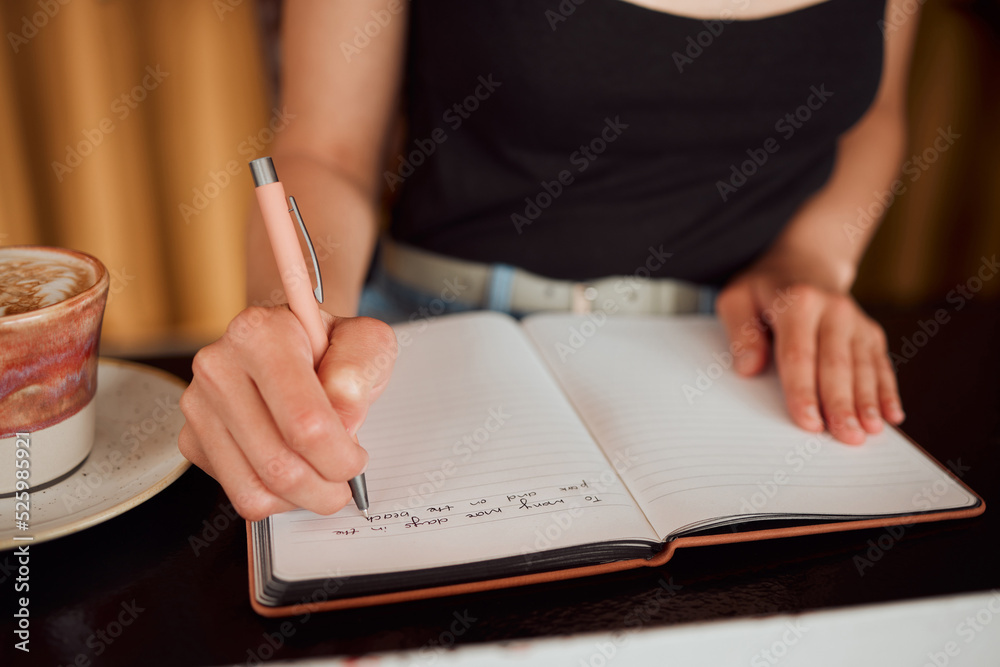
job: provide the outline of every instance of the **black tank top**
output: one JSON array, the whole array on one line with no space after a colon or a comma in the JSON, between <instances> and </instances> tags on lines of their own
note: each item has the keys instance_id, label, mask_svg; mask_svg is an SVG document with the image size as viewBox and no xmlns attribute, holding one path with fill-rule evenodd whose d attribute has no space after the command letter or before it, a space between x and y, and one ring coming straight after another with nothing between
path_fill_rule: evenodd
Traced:
<instances>
[{"instance_id":1,"label":"black tank top","mask_svg":"<svg viewBox=\"0 0 1000 667\"><path fill-rule=\"evenodd\" d=\"M805 199L828 181L839 136L859 120L874 99L881 76L884 0L832 0L773 17L747 21L706 21L660 12L617 0L413 0L406 91L409 131L404 155L392 159L384 176L397 195L390 233L397 239L442 254L484 262L503 262L556 278L580 280L608 275L645 273L719 285L765 250Z\"/></svg>"}]
</instances>

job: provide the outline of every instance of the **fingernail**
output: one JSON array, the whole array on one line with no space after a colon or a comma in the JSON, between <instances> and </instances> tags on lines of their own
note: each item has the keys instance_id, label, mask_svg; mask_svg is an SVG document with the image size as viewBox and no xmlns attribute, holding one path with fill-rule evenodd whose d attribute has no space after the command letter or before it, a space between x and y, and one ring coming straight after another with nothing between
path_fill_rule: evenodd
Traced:
<instances>
[{"instance_id":1,"label":"fingernail","mask_svg":"<svg viewBox=\"0 0 1000 667\"><path fill-rule=\"evenodd\" d=\"M844 425L846 429L851 430L862 432L863 430L857 418L852 415L845 419Z\"/></svg>"},{"instance_id":2,"label":"fingernail","mask_svg":"<svg viewBox=\"0 0 1000 667\"><path fill-rule=\"evenodd\" d=\"M889 415L891 420L895 423L899 423L905 420L905 414L901 408L898 404L890 405L889 411Z\"/></svg>"},{"instance_id":3,"label":"fingernail","mask_svg":"<svg viewBox=\"0 0 1000 667\"><path fill-rule=\"evenodd\" d=\"M873 420L879 420L880 416L879 410L875 406L870 406L865 408L863 412L866 419Z\"/></svg>"},{"instance_id":4,"label":"fingernail","mask_svg":"<svg viewBox=\"0 0 1000 667\"><path fill-rule=\"evenodd\" d=\"M756 353L751 351L747 351L737 358L738 369L742 372L746 373L754 370L758 362L758 358Z\"/></svg>"},{"instance_id":5,"label":"fingernail","mask_svg":"<svg viewBox=\"0 0 1000 667\"><path fill-rule=\"evenodd\" d=\"M817 406L813 405L809 405L804 409L804 413L807 419L816 422L822 422Z\"/></svg>"}]
</instances>

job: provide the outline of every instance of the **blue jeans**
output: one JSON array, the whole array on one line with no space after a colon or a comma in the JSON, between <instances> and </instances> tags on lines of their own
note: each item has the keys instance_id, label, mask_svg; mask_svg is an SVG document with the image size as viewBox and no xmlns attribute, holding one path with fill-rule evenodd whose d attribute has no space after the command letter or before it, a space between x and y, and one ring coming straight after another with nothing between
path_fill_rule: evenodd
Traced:
<instances>
[{"instance_id":1,"label":"blue jeans","mask_svg":"<svg viewBox=\"0 0 1000 667\"><path fill-rule=\"evenodd\" d=\"M371 282L364 287L359 306L359 315L371 317L390 323L396 323L428 318L450 313L464 312L481 309L458 301L458 294L446 287L438 294L430 294L412 288L387 275L380 265L375 265ZM505 264L493 264L491 276L486 292L486 302L482 309L506 313L519 318L529 313L512 311L510 306L511 290L515 268ZM714 287L700 287L698 313L714 313L714 302L718 292Z\"/></svg>"}]
</instances>

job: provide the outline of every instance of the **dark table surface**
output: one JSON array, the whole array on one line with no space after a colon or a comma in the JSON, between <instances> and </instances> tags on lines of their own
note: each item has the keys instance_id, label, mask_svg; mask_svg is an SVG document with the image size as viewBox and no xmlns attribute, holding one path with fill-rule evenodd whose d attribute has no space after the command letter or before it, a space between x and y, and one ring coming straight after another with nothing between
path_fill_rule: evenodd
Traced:
<instances>
[{"instance_id":1,"label":"dark table surface","mask_svg":"<svg viewBox=\"0 0 1000 667\"><path fill-rule=\"evenodd\" d=\"M31 547L31 654L12 650L14 561L11 551L0 554L0 589L6 602L0 627L2 664L77 665L230 664L280 658L349 654L555 635L819 609L1000 588L997 548L1000 543L1000 513L995 506L974 519L911 526L860 575L855 556L863 557L886 530L878 529L682 550L664 567L520 588L372 608L270 620L254 614L248 602L245 523L229 518L227 499L213 479L192 467L175 483L145 503L109 521L76 534ZM989 505L1000 496L1000 348L1000 317L995 306L972 302L958 312L945 303L951 319L923 344L897 371L908 418L902 428L941 462L948 462ZM937 307L874 312L889 334L890 348L899 353ZM189 357L139 360L190 379ZM467 617L469 627L456 637L449 631L456 614Z\"/></svg>"}]
</instances>

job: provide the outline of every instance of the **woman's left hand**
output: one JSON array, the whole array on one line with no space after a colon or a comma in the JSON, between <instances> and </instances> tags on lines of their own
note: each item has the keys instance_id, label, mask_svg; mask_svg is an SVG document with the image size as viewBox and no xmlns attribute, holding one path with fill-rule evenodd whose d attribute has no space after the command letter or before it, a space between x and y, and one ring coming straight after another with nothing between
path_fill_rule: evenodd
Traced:
<instances>
[{"instance_id":1,"label":"woman's left hand","mask_svg":"<svg viewBox=\"0 0 1000 667\"><path fill-rule=\"evenodd\" d=\"M843 443L863 444L867 433L880 433L883 419L897 425L904 419L893 369L888 356L885 335L880 325L865 314L850 295L805 277L808 271L789 271L778 263L764 261L756 265L734 279L718 296L716 310L727 331L738 372L748 377L764 370L772 351L790 415L795 423L808 431L822 431L825 423L832 435Z\"/></svg>"}]
</instances>

